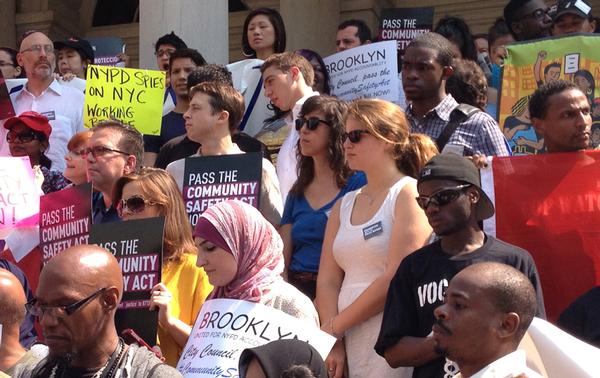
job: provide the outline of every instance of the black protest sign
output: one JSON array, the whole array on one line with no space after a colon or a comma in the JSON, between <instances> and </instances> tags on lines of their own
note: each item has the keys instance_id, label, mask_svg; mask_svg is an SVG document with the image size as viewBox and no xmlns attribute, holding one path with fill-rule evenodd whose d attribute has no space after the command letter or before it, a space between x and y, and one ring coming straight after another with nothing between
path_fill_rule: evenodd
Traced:
<instances>
[{"instance_id":1,"label":"black protest sign","mask_svg":"<svg viewBox=\"0 0 600 378\"><path fill-rule=\"evenodd\" d=\"M90 243L99 245L114 254L118 261L123 273L124 293L116 315L116 326L119 333L128 328L132 328L140 337L150 345L155 345L158 321L158 312L149 310L149 306L151 289L161 281L162 254L164 223L164 217L119 222L112 222L93 225L90 234Z\"/></svg>"},{"instance_id":2,"label":"black protest sign","mask_svg":"<svg viewBox=\"0 0 600 378\"><path fill-rule=\"evenodd\" d=\"M192 226L195 226L199 216L210 206L226 200L241 200L257 208L259 207L260 189L262 173L262 155L259 151L251 153L188 158L185 160L183 194L186 210Z\"/></svg>"},{"instance_id":3,"label":"black protest sign","mask_svg":"<svg viewBox=\"0 0 600 378\"><path fill-rule=\"evenodd\" d=\"M40 197L39 229L40 233L40 247L42 251L42 259L44 263L63 250L72 246L82 244L87 244L92 221L91 216L91 206L92 186L91 182L81 185L69 187L59 191L50 193Z\"/></svg>"},{"instance_id":4,"label":"black protest sign","mask_svg":"<svg viewBox=\"0 0 600 378\"><path fill-rule=\"evenodd\" d=\"M408 44L416 37L431 31L433 25L434 7L424 7L422 8L397 8L383 9L381 15L381 22L378 37L380 41L391 40L396 40L399 53L402 56Z\"/></svg>"}]
</instances>

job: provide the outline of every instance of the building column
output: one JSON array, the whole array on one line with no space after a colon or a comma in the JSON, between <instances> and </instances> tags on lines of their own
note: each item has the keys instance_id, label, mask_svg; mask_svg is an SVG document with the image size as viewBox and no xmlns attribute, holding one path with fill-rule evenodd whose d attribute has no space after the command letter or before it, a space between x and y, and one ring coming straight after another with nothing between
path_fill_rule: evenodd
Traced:
<instances>
[{"instance_id":1,"label":"building column","mask_svg":"<svg viewBox=\"0 0 600 378\"><path fill-rule=\"evenodd\" d=\"M198 50L209 63L228 64L229 43L228 39L229 29L227 1L219 0L145 0L140 2L140 68L156 69L156 59L154 55L154 44L159 37L172 31L184 40L189 47Z\"/></svg>"},{"instance_id":2,"label":"building column","mask_svg":"<svg viewBox=\"0 0 600 378\"><path fill-rule=\"evenodd\" d=\"M335 51L335 40L340 17L340 1L324 0L305 0L301 1L293 0L280 0L280 12L284 21L286 29L287 46L286 51L292 51L302 48L307 48L315 51L324 56L329 55Z\"/></svg>"}]
</instances>

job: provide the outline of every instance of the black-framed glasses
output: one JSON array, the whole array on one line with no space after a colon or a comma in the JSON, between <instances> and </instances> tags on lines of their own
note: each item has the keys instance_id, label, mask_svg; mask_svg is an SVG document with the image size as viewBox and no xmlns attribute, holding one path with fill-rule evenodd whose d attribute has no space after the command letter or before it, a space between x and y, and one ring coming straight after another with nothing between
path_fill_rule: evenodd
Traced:
<instances>
[{"instance_id":1,"label":"black-framed glasses","mask_svg":"<svg viewBox=\"0 0 600 378\"><path fill-rule=\"evenodd\" d=\"M134 214L139 213L144 211L147 205L155 205L156 203L152 201L148 200L143 197L139 195L134 195L128 198L120 200L117 206L117 210L120 217L122 217L123 213L126 211Z\"/></svg>"},{"instance_id":2,"label":"black-framed glasses","mask_svg":"<svg viewBox=\"0 0 600 378\"><path fill-rule=\"evenodd\" d=\"M6 135L6 141L9 143L14 143L18 141L20 143L28 143L34 140L39 139L37 134L33 131L26 131L19 133L13 132L11 129Z\"/></svg>"},{"instance_id":3,"label":"black-framed glasses","mask_svg":"<svg viewBox=\"0 0 600 378\"><path fill-rule=\"evenodd\" d=\"M295 121L295 127L297 131L300 131L304 124L306 124L307 128L312 131L316 130L319 124L322 123L327 124L325 125L331 126L331 123L328 121L320 119L317 117L312 117L308 118L297 118Z\"/></svg>"},{"instance_id":4,"label":"black-framed glasses","mask_svg":"<svg viewBox=\"0 0 600 378\"><path fill-rule=\"evenodd\" d=\"M438 207L444 206L454 201L459 198L459 197L465 189L471 186L470 184L465 184L450 188L445 188L440 190L436 192L430 196L419 196L415 198L419 206L424 210L428 208L430 204L434 204Z\"/></svg>"},{"instance_id":5,"label":"black-framed glasses","mask_svg":"<svg viewBox=\"0 0 600 378\"><path fill-rule=\"evenodd\" d=\"M37 44L25 49L21 50L20 53L29 52L33 52L37 54L40 54L43 50L47 55L52 54L55 52L54 46L52 45L45 45Z\"/></svg>"},{"instance_id":6,"label":"black-framed glasses","mask_svg":"<svg viewBox=\"0 0 600 378\"><path fill-rule=\"evenodd\" d=\"M355 130L351 130L353 131L343 133L342 138L344 143L347 139L352 143L355 144L360 142L361 139L363 134L369 134L371 133L367 130L361 129L357 129Z\"/></svg>"},{"instance_id":7,"label":"black-framed glasses","mask_svg":"<svg viewBox=\"0 0 600 378\"><path fill-rule=\"evenodd\" d=\"M163 57L161 56L165 55L168 57L169 57L177 50L173 49L164 49L166 50L161 49L154 52L157 57Z\"/></svg>"},{"instance_id":8,"label":"black-framed glasses","mask_svg":"<svg viewBox=\"0 0 600 378\"><path fill-rule=\"evenodd\" d=\"M37 304L37 299L27 302L25 305L26 310L31 314L37 317L40 317L45 314L52 313L53 316L62 315L70 316L103 292L109 288L106 287L99 289L87 297L80 300L72 304L65 306L46 306Z\"/></svg>"},{"instance_id":9,"label":"black-framed glasses","mask_svg":"<svg viewBox=\"0 0 600 378\"><path fill-rule=\"evenodd\" d=\"M91 154L94 158L105 155L111 152L113 152L125 155L130 155L129 153L116 149L111 148L104 146L92 146L94 147L90 147L83 149L82 154L82 156L86 157Z\"/></svg>"},{"instance_id":10,"label":"black-framed glasses","mask_svg":"<svg viewBox=\"0 0 600 378\"><path fill-rule=\"evenodd\" d=\"M551 18L552 10L550 7L545 9L539 8L530 13L524 15L519 18L519 20L521 20L527 18L531 18L535 19L539 21L543 21L545 17L547 17Z\"/></svg>"}]
</instances>

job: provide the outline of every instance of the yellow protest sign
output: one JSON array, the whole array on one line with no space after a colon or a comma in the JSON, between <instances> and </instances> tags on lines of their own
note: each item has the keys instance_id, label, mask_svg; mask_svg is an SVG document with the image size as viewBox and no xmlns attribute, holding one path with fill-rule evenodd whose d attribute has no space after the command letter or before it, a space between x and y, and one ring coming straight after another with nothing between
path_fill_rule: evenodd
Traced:
<instances>
[{"instance_id":1,"label":"yellow protest sign","mask_svg":"<svg viewBox=\"0 0 600 378\"><path fill-rule=\"evenodd\" d=\"M84 115L84 124L89 129L98 122L112 117L132 126L142 133L152 135L160 135L165 85L165 72L160 71L90 65L87 70Z\"/></svg>"}]
</instances>

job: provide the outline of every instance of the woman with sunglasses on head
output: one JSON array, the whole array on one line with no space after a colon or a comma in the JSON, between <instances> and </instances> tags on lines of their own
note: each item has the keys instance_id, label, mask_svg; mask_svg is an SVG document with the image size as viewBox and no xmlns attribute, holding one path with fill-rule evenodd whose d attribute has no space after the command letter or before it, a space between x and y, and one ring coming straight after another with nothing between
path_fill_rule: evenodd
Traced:
<instances>
[{"instance_id":1,"label":"woman with sunglasses on head","mask_svg":"<svg viewBox=\"0 0 600 378\"><path fill-rule=\"evenodd\" d=\"M408 368L392 369L373 349L380 329L384 304L389 284L403 258L426 243L431 233L426 217L415 201L417 194L415 177L427 160L438 152L434 144L427 136L409 133L409 125L400 107L387 101L375 99L360 99L351 103L345 117L344 149L349 168L366 173L367 183L364 187L346 194L333 208L326 228L317 283L317 295L316 302L323 330L339 338L326 360L330 377L342 377L347 360L349 377L409 377L412 371Z\"/></svg>"},{"instance_id":2,"label":"woman with sunglasses on head","mask_svg":"<svg viewBox=\"0 0 600 378\"><path fill-rule=\"evenodd\" d=\"M159 328L158 333L158 343L168 365L175 366L186 343L199 310L205 299L212 289L204 270L196 266L196 250L192 236L192 229L187 217L181 194L173 178L165 170L152 168L142 168L139 173L121 177L115 184L113 199L122 220L141 219L160 216L165 216L165 223L163 249L162 281L152 289L150 309L158 309Z\"/></svg>"},{"instance_id":3,"label":"woman with sunglasses on head","mask_svg":"<svg viewBox=\"0 0 600 378\"><path fill-rule=\"evenodd\" d=\"M93 134L92 130L86 130L75 134L69 141L67 145L68 152L65 156L66 167L63 174L72 184L77 185L85 183L89 181L87 176L86 161L84 157L84 152L88 142Z\"/></svg>"},{"instance_id":4,"label":"woman with sunglasses on head","mask_svg":"<svg viewBox=\"0 0 600 378\"><path fill-rule=\"evenodd\" d=\"M360 173L352 174L345 161L342 138L344 132L343 119L347 106L343 101L327 96L313 96L306 100L300 111L299 117L296 121L296 129L300 136L298 144L298 179L288 194L281 223L280 233L284 242L284 254L288 281L313 300L316 294L316 283L322 246L328 215L336 201L348 192L357 189L366 183L364 174Z\"/></svg>"},{"instance_id":5,"label":"woman with sunglasses on head","mask_svg":"<svg viewBox=\"0 0 600 378\"><path fill-rule=\"evenodd\" d=\"M308 297L283 280L282 275L284 266L282 249L283 243L275 228L265 219L257 209L241 201L229 200L210 206L199 218L194 231L194 238L198 253L197 265L204 268L214 289L208 299L217 299L221 298L241 300L258 303L277 309L297 318L310 322L311 326L318 325L318 317L314 306Z\"/></svg>"},{"instance_id":6,"label":"woman with sunglasses on head","mask_svg":"<svg viewBox=\"0 0 600 378\"><path fill-rule=\"evenodd\" d=\"M28 156L32 167L41 183L41 188L44 194L60 190L69 185L69 183L59 171L51 170L52 162L45 154L49 147L49 139L52 129L48 119L45 116L33 111L26 111L17 116L7 119L3 127L8 130L5 138L8 143L11 156L15 157Z\"/></svg>"}]
</instances>

